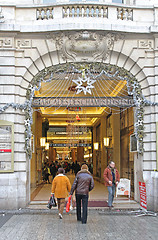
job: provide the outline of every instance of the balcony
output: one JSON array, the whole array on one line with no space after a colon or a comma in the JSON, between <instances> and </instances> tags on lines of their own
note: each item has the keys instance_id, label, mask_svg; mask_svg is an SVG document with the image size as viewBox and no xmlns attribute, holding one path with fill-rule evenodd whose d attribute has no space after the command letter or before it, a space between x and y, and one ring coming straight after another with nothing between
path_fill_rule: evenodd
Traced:
<instances>
[{"instance_id":1,"label":"balcony","mask_svg":"<svg viewBox=\"0 0 158 240\"><path fill-rule=\"evenodd\" d=\"M158 22L158 6L143 7L135 6L129 6L121 4L117 4L89 3L85 2L69 3L70 2L63 4L54 4L25 6L1 5L1 14L3 17L3 22L0 23L0 29L4 32L3 26L7 25L7 29L14 28L20 29L20 31L29 31L30 27L34 32L45 31L63 30L82 29L89 29L94 30L98 29L103 30L112 30L132 32L150 32L152 28L156 33Z\"/></svg>"}]
</instances>

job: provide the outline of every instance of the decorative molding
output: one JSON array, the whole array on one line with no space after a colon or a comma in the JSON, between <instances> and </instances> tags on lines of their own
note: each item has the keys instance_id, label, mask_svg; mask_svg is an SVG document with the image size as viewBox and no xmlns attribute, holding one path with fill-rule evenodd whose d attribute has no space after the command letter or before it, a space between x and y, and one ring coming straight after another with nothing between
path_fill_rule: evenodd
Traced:
<instances>
[{"instance_id":1,"label":"decorative molding","mask_svg":"<svg viewBox=\"0 0 158 240\"><path fill-rule=\"evenodd\" d=\"M5 22L3 13L2 12L2 7L0 7L0 23L4 23Z\"/></svg>"},{"instance_id":2,"label":"decorative molding","mask_svg":"<svg viewBox=\"0 0 158 240\"><path fill-rule=\"evenodd\" d=\"M27 48L31 48L32 46L32 41L28 39L29 40L20 39L16 39L16 48L24 49Z\"/></svg>"},{"instance_id":3,"label":"decorative molding","mask_svg":"<svg viewBox=\"0 0 158 240\"><path fill-rule=\"evenodd\" d=\"M0 38L0 48L12 48L13 46L13 39L11 38Z\"/></svg>"},{"instance_id":4,"label":"decorative molding","mask_svg":"<svg viewBox=\"0 0 158 240\"><path fill-rule=\"evenodd\" d=\"M64 61L70 60L74 62L90 62L104 60L109 56L110 49L113 47L115 40L116 42L119 38L120 40L120 35L112 33L100 33L85 31L80 31L82 32L66 33L60 33L53 37L56 43L56 47L57 49L60 53Z\"/></svg>"},{"instance_id":5,"label":"decorative molding","mask_svg":"<svg viewBox=\"0 0 158 240\"><path fill-rule=\"evenodd\" d=\"M143 49L153 49L154 47L154 41L152 40L138 40L138 48Z\"/></svg>"}]
</instances>

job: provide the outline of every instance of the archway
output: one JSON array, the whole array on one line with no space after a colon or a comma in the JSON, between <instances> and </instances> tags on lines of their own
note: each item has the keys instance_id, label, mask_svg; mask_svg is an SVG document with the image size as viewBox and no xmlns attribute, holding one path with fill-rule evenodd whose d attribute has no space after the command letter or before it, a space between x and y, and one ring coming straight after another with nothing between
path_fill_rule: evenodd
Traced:
<instances>
[{"instance_id":1,"label":"archway","mask_svg":"<svg viewBox=\"0 0 158 240\"><path fill-rule=\"evenodd\" d=\"M80 106L77 102L76 106L73 100L72 102L73 98L78 101L80 100L75 96L77 96L77 91L83 94L79 97L84 99L88 92L91 94L92 89L94 88L93 84L100 78L100 81L103 81L102 76L107 77L111 80L109 85L110 87L105 89L105 84L101 86L103 91L100 91L100 95L95 95L100 88L98 87L96 91L91 98L87 97L89 105L92 100L92 103L96 107L103 108L103 112L106 112L108 116L111 115L111 110L107 110L107 108L115 108L115 114L118 113L116 108L120 108L119 109L119 113L125 111L120 109L125 108L136 106L139 113L141 113L143 105L142 104L140 108L140 103L144 103L144 99L142 93L141 95L141 89L134 76L124 69L117 67L113 65L97 63L93 64L77 63L79 64L66 64L54 66L43 70L43 72L36 76L33 80L29 87L27 94L28 97L30 97L32 106L37 107L51 108L59 108L88 107L84 101L84 105L82 105L82 101L80 101ZM59 95L65 94L67 93L59 93L61 81L64 84L64 90L66 85L66 90L72 91L73 93L70 97L66 96L66 104L64 99L59 98ZM50 88L45 86L46 83L56 86L57 95L54 96L54 91L50 97ZM95 162L95 173L96 177L101 177L101 172L99 175L99 171L104 171L99 169L100 167L98 162ZM93 78L92 82L88 85L84 87L83 83L88 82L84 79L91 77ZM42 87L41 93L36 93L37 98L33 98L34 91L40 90ZM141 126L143 123L142 115L138 116L137 120L142 121L138 126ZM142 139L139 139L139 128L137 128L137 136L140 144L142 144ZM125 98L127 100L125 105L119 105L119 102L125 102ZM72 79L70 86L68 83L69 80L67 76ZM109 106L107 100L110 95L110 104ZM117 101L115 101L115 96L117 96ZM77 84L75 86L71 84L74 83ZM141 134L143 134L142 127L141 130ZM103 80L107 83L107 79ZM132 99L128 96L133 96ZM132 134L134 129L133 125ZM51 81L54 81L53 85ZM113 86L111 85L113 80ZM139 95L137 91L140 91ZM140 154L142 151L140 148ZM106 96L104 95L106 91ZM112 104L111 102L116 102ZM56 109L52 111L57 111ZM97 105L94 104L97 102Z\"/></svg>"}]
</instances>

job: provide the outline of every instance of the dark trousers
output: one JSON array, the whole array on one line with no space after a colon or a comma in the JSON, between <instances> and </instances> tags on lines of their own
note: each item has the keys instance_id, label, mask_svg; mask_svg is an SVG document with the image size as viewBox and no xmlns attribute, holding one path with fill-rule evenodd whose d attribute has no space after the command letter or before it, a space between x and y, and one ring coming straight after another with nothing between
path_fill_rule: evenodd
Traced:
<instances>
[{"instance_id":1,"label":"dark trousers","mask_svg":"<svg viewBox=\"0 0 158 240\"><path fill-rule=\"evenodd\" d=\"M88 195L84 195L76 194L76 203L77 219L78 221L82 221L82 223L86 223L87 221L87 216L88 200ZM82 203L82 218L81 215L81 201Z\"/></svg>"}]
</instances>

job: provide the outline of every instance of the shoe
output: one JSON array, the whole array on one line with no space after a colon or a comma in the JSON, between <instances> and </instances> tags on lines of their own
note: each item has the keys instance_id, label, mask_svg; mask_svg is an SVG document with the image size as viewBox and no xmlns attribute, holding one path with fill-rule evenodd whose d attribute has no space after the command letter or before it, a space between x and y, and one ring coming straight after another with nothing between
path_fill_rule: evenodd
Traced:
<instances>
[{"instance_id":1,"label":"shoe","mask_svg":"<svg viewBox=\"0 0 158 240\"><path fill-rule=\"evenodd\" d=\"M59 213L59 218L62 219L63 218L62 214Z\"/></svg>"}]
</instances>

